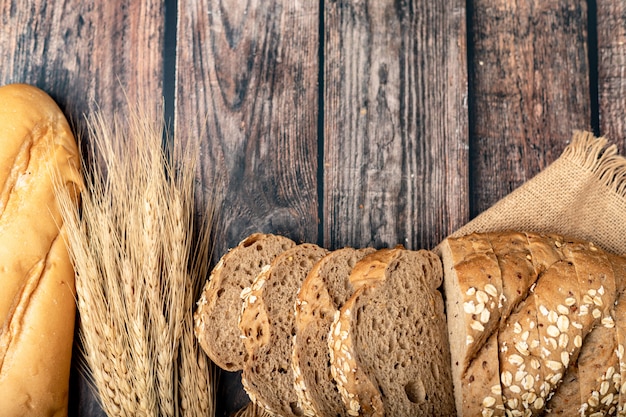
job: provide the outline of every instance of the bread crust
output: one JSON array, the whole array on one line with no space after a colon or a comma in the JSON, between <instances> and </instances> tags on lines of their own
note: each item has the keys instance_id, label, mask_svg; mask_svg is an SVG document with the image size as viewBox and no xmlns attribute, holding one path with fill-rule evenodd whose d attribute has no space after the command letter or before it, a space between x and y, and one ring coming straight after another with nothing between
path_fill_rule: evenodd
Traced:
<instances>
[{"instance_id":1,"label":"bread crust","mask_svg":"<svg viewBox=\"0 0 626 417\"><path fill-rule=\"evenodd\" d=\"M0 333L0 399L0 416L66 416L68 411L69 378L73 342L75 309L75 288L74 273L66 245L65 230L55 194L55 186L66 187L77 204L82 185L79 156L76 141L62 112L48 95L35 87L23 84L12 84L0 88L0 185L0 242L0 263L3 267L0 273L0 315L2 326Z\"/></svg>"}]
</instances>

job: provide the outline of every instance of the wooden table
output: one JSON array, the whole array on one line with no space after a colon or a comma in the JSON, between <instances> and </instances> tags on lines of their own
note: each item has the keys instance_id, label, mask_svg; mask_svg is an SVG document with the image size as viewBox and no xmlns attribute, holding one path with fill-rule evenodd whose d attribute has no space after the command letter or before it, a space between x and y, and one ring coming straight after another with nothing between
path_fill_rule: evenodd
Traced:
<instances>
[{"instance_id":1,"label":"wooden table","mask_svg":"<svg viewBox=\"0 0 626 417\"><path fill-rule=\"evenodd\" d=\"M347 245L383 247L400 243L411 249L430 247L551 163L568 143L574 129L589 129L606 136L623 151L626 144L626 0L559 0L537 1L481 0L318 0L173 0L160 1L0 0L2 64L0 68L0 84L27 81L49 92L74 122L96 105L106 116L123 109L124 95L157 106L164 97L165 114L175 137L201 141L201 168L197 184L205 203L218 199L221 205L215 243L215 258L253 231L275 232L333 249ZM78 372L74 372L71 415L102 415ZM219 397L233 400L236 391L228 388L232 378L223 378ZM221 407L222 415L234 407Z\"/></svg>"}]
</instances>

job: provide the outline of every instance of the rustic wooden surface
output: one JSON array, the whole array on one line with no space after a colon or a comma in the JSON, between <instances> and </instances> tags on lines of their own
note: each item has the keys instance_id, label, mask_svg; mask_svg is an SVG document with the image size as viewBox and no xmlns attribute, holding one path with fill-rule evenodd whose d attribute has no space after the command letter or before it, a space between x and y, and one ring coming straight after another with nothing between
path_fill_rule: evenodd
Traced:
<instances>
[{"instance_id":1,"label":"rustic wooden surface","mask_svg":"<svg viewBox=\"0 0 626 417\"><path fill-rule=\"evenodd\" d=\"M214 260L252 231L283 233L299 241L312 241L331 249L347 245L384 247L400 243L412 249L431 247L447 234L497 201L554 160L568 143L573 129L591 129L626 149L626 1L618 0L559 1L455 0L444 2L429 0L323 0L316 2L281 0L177 0L132 2L128 0L101 2L30 0L23 2L0 0L1 84L26 81L48 91L78 127L83 115L96 105L108 116L122 108L126 96L158 107L163 102L176 141L199 140L201 145L201 167L198 173L199 211L214 201L219 204ZM76 366L72 382L71 416L99 416L101 412ZM218 392L219 415L227 415L246 402L236 374L223 374Z\"/></svg>"}]
</instances>

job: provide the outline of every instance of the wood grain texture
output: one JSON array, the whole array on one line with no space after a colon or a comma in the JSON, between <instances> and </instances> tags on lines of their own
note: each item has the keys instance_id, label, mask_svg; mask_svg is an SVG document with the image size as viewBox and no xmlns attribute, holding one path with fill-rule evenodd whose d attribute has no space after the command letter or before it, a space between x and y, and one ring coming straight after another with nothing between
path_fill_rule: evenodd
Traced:
<instances>
[{"instance_id":1,"label":"wood grain texture","mask_svg":"<svg viewBox=\"0 0 626 417\"><path fill-rule=\"evenodd\" d=\"M470 143L471 213L472 217L483 211L534 175L558 157L576 129L590 129L589 72L587 58L587 3L577 1L475 0L470 15L472 38L472 50L470 66Z\"/></svg>"},{"instance_id":2,"label":"wood grain texture","mask_svg":"<svg viewBox=\"0 0 626 417\"><path fill-rule=\"evenodd\" d=\"M76 0L53 2L42 0L32 0L25 2L0 0L0 16L2 28L0 32L0 49L4 54L0 83L24 82L38 86L50 94L73 121L78 121L95 105L106 115L110 115L126 101L125 94L133 101L159 104L162 100L162 81L163 3L153 0L134 2L127 0L119 0L93 3Z\"/></svg>"},{"instance_id":3,"label":"wood grain texture","mask_svg":"<svg viewBox=\"0 0 626 417\"><path fill-rule=\"evenodd\" d=\"M179 0L175 133L178 140L199 140L201 144L201 162L197 185L199 210L217 201L218 207L214 253L216 259L252 232L260 231L283 234L297 241L317 242L318 218L317 172L318 168L317 96L319 8L317 2L271 1L195 1ZM239 374L222 373L218 393L218 415L227 415L247 403L248 399L241 387Z\"/></svg>"},{"instance_id":4,"label":"wood grain texture","mask_svg":"<svg viewBox=\"0 0 626 417\"><path fill-rule=\"evenodd\" d=\"M124 0L101 2L85 2L78 0L57 1L37 0L22 1L0 0L0 50L4 53L0 71L0 85L19 82L33 84L47 92L56 100L69 120L80 130L84 115L96 106L107 117L121 110L126 101L125 94L133 101L138 101L159 106L162 99L162 81L163 3L151 0L139 2ZM69 416L105 416L81 369L79 349L74 349Z\"/></svg>"},{"instance_id":5,"label":"wood grain texture","mask_svg":"<svg viewBox=\"0 0 626 417\"><path fill-rule=\"evenodd\" d=\"M324 188L323 226L325 246L334 248L345 246L391 246L402 244L410 248L433 248L444 236L467 221L467 98L465 2L395 1L343 1L326 1L324 21Z\"/></svg>"},{"instance_id":6,"label":"wood grain texture","mask_svg":"<svg viewBox=\"0 0 626 417\"><path fill-rule=\"evenodd\" d=\"M282 233L298 241L317 241L317 116L318 38L318 5L312 2L266 1L229 2L225 1L180 1L178 44L178 88L176 94L176 136L201 140L202 163L199 179L199 194L210 200L217 198L221 201L215 251L217 257L253 231Z\"/></svg>"},{"instance_id":7,"label":"wood grain texture","mask_svg":"<svg viewBox=\"0 0 626 417\"><path fill-rule=\"evenodd\" d=\"M597 0L597 17L598 91L600 130L600 134L605 136L613 143L618 145L622 154L626 147L626 120L624 116L626 112L626 5L625 1L605 0Z\"/></svg>"}]
</instances>

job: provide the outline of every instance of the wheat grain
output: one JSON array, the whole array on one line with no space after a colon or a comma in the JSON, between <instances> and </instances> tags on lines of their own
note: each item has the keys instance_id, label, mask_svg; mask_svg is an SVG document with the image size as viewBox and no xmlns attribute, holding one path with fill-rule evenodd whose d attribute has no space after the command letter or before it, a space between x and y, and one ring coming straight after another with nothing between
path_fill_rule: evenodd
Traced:
<instances>
[{"instance_id":1,"label":"wheat grain","mask_svg":"<svg viewBox=\"0 0 626 417\"><path fill-rule=\"evenodd\" d=\"M128 120L107 120L98 112L87 118L88 149L83 160L86 186L83 195L80 213L61 187L57 189L67 230L69 248L76 272L77 301L80 318L79 333L85 362L103 409L110 416L144 416L214 415L214 367L199 347L193 333L192 313L199 289L206 276L210 254L208 239L212 222L194 224L194 181L198 151L193 147L171 148L169 153L161 147L163 127L159 119L140 109L129 107ZM203 227L199 235L193 227ZM98 162L88 166L87 160Z\"/></svg>"}]
</instances>

